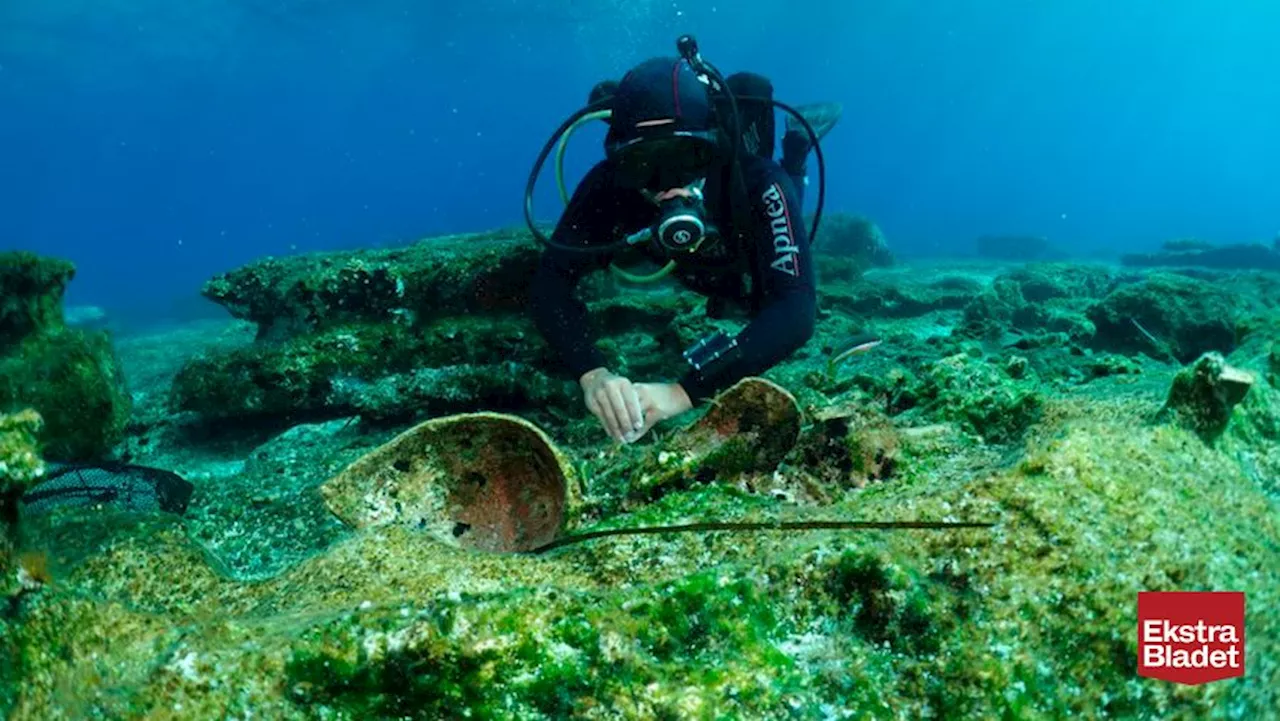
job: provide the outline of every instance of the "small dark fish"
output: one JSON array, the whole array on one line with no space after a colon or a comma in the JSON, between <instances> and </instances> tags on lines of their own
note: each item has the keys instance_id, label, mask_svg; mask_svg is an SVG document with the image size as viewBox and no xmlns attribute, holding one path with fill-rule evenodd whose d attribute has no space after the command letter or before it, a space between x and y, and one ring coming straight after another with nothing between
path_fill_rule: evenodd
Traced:
<instances>
[{"instance_id":1,"label":"small dark fish","mask_svg":"<svg viewBox=\"0 0 1280 721\"><path fill-rule=\"evenodd\" d=\"M82 506L111 504L130 511L163 511L180 515L184 514L194 490L193 485L175 473L161 469L121 463L53 465L43 481L26 492L21 499L26 513L39 513L61 506Z\"/></svg>"}]
</instances>

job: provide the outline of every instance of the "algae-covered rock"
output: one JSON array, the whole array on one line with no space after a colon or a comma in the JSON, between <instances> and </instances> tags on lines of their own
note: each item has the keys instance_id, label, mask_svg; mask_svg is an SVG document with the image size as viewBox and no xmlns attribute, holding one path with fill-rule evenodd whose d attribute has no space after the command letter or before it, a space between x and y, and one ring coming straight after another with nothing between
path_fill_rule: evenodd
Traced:
<instances>
[{"instance_id":1,"label":"algae-covered rock","mask_svg":"<svg viewBox=\"0 0 1280 721\"><path fill-rule=\"evenodd\" d=\"M516 410L542 416L548 413L563 413L580 408L580 391L572 380L553 378L541 369L522 363L507 361L480 365L454 365L426 368L386 376L371 382L350 378L335 383L327 403L327 409L349 408L363 418L380 422L416 419L483 408L497 410Z\"/></svg>"},{"instance_id":2,"label":"algae-covered rock","mask_svg":"<svg viewBox=\"0 0 1280 721\"><path fill-rule=\"evenodd\" d=\"M1153 253L1132 253L1122 255L1120 260L1123 265L1140 267L1175 266L1195 266L1209 268L1266 270L1273 271L1280 270L1280 254L1274 244L1252 243L1241 243L1219 246L1206 243L1197 245L1195 240L1188 243L1171 241L1164 244L1162 251Z\"/></svg>"},{"instance_id":3,"label":"algae-covered rock","mask_svg":"<svg viewBox=\"0 0 1280 721\"><path fill-rule=\"evenodd\" d=\"M565 458L555 464L583 495L565 504L574 533L644 531L582 541L542 554L497 554L465 548L448 526L430 534L405 513L397 523L344 526L333 520L316 488L395 433L351 418L296 428L251 449L152 432L130 444L146 461L190 475L198 490L185 520L94 509L24 520L23 546L47 552L49 584L11 599L0 614L0 715L9 718L619 718L1266 718L1280 703L1280 519L1274 479L1280 477L1280 390L1258 381L1237 405L1225 433L1211 445L1178 424L1145 423L1169 390L1160 363L1078 385L1046 383L1042 354L1068 344L1066 332L1033 334L1018 356L984 356L975 343L947 337L955 307L912 319L877 317L884 344L842 366L843 380L796 391L806 408L757 402L790 395L780 388L683 428L656 428L644 442L620 447L600 441L598 425L583 443L563 442L563 431L497 439L459 425L473 448L416 449L411 463L429 453L455 490L485 488L467 475L497 458L542 460L502 466L512 479L549 467L538 453L554 435ZM1245 678L1189 688L1137 677L1136 595L1153 590L1239 590L1249 598ZM679 340L699 335L707 322L683 305L595 301L612 315L608 351L678 358ZM814 520L945 520L991 522L992 528L941 531L848 532L804 531L657 533L653 525ZM342 376L329 393L364 398L380 387L400 399L359 409L404 408L448 390L447 356L466 351L454 346L405 371L363 379ZM821 371L826 359L800 352L769 376L784 384ZM1125 359L1064 350L1053 356L1081 374L1093 366L1126 369ZM1271 358L1255 336L1231 361L1265 378ZM395 456L372 455L364 480L403 477ZM516 348L495 345L509 377L539 364ZM866 323L834 314L821 332L847 335ZM1026 305L1040 313L1089 299L1061 296ZM808 454L823 433L844 456ZM480 339L499 338L502 318L489 318ZM292 341L323 337L359 322L293 336ZM815 493L763 494L763 488L816 489ZM670 481L648 486L636 476L651 472Z\"/></svg>"},{"instance_id":4,"label":"algae-covered rock","mask_svg":"<svg viewBox=\"0 0 1280 721\"><path fill-rule=\"evenodd\" d=\"M41 256L25 251L0 252L0 354L4 354L25 337L45 331L55 331L63 326L63 302L65 290L75 274L75 266L69 261Z\"/></svg>"},{"instance_id":5,"label":"algae-covered rock","mask_svg":"<svg viewBox=\"0 0 1280 721\"><path fill-rule=\"evenodd\" d=\"M413 404L455 407L469 403L482 408L496 396L518 392L525 380L536 386L540 377L501 368L503 363L520 364L543 360L548 350L528 325L513 319L479 319L443 322L421 327L385 323L338 326L322 332L300 335L278 343L259 343L227 353L191 359L181 370L173 382L170 403L175 410L198 412L208 418L260 417L325 414L336 416L367 410L374 416L389 417L412 411ZM444 376L444 382L431 383L424 373Z\"/></svg>"},{"instance_id":6,"label":"algae-covered rock","mask_svg":"<svg viewBox=\"0 0 1280 721\"><path fill-rule=\"evenodd\" d=\"M19 495L34 481L42 476L44 470L37 439L43 423L39 414L33 410L27 409L17 413L0 416L0 496Z\"/></svg>"},{"instance_id":7,"label":"algae-covered rock","mask_svg":"<svg viewBox=\"0 0 1280 721\"><path fill-rule=\"evenodd\" d=\"M207 282L202 294L227 308L236 317L258 323L260 339L279 339L356 323L424 323L443 317L490 313L520 313L524 308L540 249L525 230L429 238L401 248L302 254L276 259L271 257L221 275ZM599 283L584 283L584 290L600 292Z\"/></svg>"},{"instance_id":8,"label":"algae-covered rock","mask_svg":"<svg viewBox=\"0 0 1280 721\"><path fill-rule=\"evenodd\" d=\"M1113 279L1104 267L1063 263L1037 263L1003 273L994 279L991 288L980 294L965 306L962 322L955 332L961 337L992 340L1001 338L1010 331L1026 333L1064 333L1073 340L1091 337L1095 330L1084 314L1091 300L1102 296Z\"/></svg>"},{"instance_id":9,"label":"algae-covered rock","mask_svg":"<svg viewBox=\"0 0 1280 721\"><path fill-rule=\"evenodd\" d=\"M875 222L861 215L842 213L834 213L823 217L815 247L820 254L851 259L861 269L894 265L894 258L883 233Z\"/></svg>"},{"instance_id":10,"label":"algae-covered rock","mask_svg":"<svg viewBox=\"0 0 1280 721\"><path fill-rule=\"evenodd\" d=\"M37 437L42 424L41 418L35 411L28 409L11 415L0 415L0 601L6 597L14 563L12 556L12 540L17 520L19 497L43 475L44 467L39 452Z\"/></svg>"},{"instance_id":11,"label":"algae-covered rock","mask_svg":"<svg viewBox=\"0 0 1280 721\"><path fill-rule=\"evenodd\" d=\"M1112 272L1105 266L1057 262L1053 263L1036 263L1012 270L1002 276L1017 286L1023 299L1029 303L1039 303L1060 298L1099 298L1105 295L1113 281Z\"/></svg>"},{"instance_id":12,"label":"algae-covered rock","mask_svg":"<svg viewBox=\"0 0 1280 721\"><path fill-rule=\"evenodd\" d=\"M123 439L132 406L122 367L106 333L62 329L30 335L8 354L0 357L0 409L34 408L45 421L40 437L46 458L62 461L92 460L104 457Z\"/></svg>"},{"instance_id":13,"label":"algae-covered rock","mask_svg":"<svg viewBox=\"0 0 1280 721\"><path fill-rule=\"evenodd\" d=\"M1142 352L1159 357L1167 353L1181 363L1187 363L1207 352L1229 353L1237 346L1237 322L1248 310L1241 305L1241 298L1224 287L1172 274L1152 274L1143 281L1119 287L1089 309L1088 316L1098 329L1093 344L1101 349L1127 353Z\"/></svg>"},{"instance_id":14,"label":"algae-covered rock","mask_svg":"<svg viewBox=\"0 0 1280 721\"><path fill-rule=\"evenodd\" d=\"M1087 370L1089 378L1098 378L1119 375L1136 375L1142 372L1141 367L1136 361L1129 357L1113 354L1101 354L1093 358L1089 364Z\"/></svg>"},{"instance_id":15,"label":"algae-covered rock","mask_svg":"<svg viewBox=\"0 0 1280 721\"><path fill-rule=\"evenodd\" d=\"M122 439L132 404L124 379L122 370L107 333L66 329L63 304L66 287L75 275L75 266L66 260L44 257L28 252L17 251L0 253L0 413L32 408L44 419L40 440L47 457L58 460L83 460L104 456Z\"/></svg>"},{"instance_id":16,"label":"algae-covered rock","mask_svg":"<svg viewBox=\"0 0 1280 721\"><path fill-rule=\"evenodd\" d=\"M986 440L993 442L1006 442L1017 439L1027 427L1037 420L1042 409L1043 400L1032 379L1024 377L1016 379L1010 375L1008 367L1002 368L974 355L960 353L939 360L930 366L917 393L927 411L944 419L959 421Z\"/></svg>"},{"instance_id":17,"label":"algae-covered rock","mask_svg":"<svg viewBox=\"0 0 1280 721\"><path fill-rule=\"evenodd\" d=\"M1231 410L1225 433L1216 444L1226 453L1234 455L1251 478L1280 502L1280 389L1272 384L1256 383Z\"/></svg>"},{"instance_id":18,"label":"algae-covered rock","mask_svg":"<svg viewBox=\"0 0 1280 721\"><path fill-rule=\"evenodd\" d=\"M812 426L805 430L798 445L798 464L821 482L841 488L860 488L873 481L884 481L893 477L900 457L902 442L901 435L890 419L877 409L861 404L851 404L820 409L814 414Z\"/></svg>"},{"instance_id":19,"label":"algae-covered rock","mask_svg":"<svg viewBox=\"0 0 1280 721\"><path fill-rule=\"evenodd\" d=\"M942 310L962 309L981 288L976 282L962 278L947 278L918 281L902 278L887 280L867 278L854 283L819 287L819 300L821 307L837 313L862 316L903 317L919 316Z\"/></svg>"},{"instance_id":20,"label":"algae-covered rock","mask_svg":"<svg viewBox=\"0 0 1280 721\"><path fill-rule=\"evenodd\" d=\"M1006 278L996 278L989 289L977 294L964 304L962 320L955 332L962 337L977 339L998 339L1014 326L1014 315L1024 309L1027 305L1020 292L1018 285Z\"/></svg>"},{"instance_id":21,"label":"algae-covered rock","mask_svg":"<svg viewBox=\"0 0 1280 721\"><path fill-rule=\"evenodd\" d=\"M1172 383L1167 400L1161 411L1162 416L1176 421L1194 432L1207 442L1213 442L1226 430L1234 408L1245 396L1256 380L1250 372L1228 366L1220 353L1207 353L1177 374Z\"/></svg>"},{"instance_id":22,"label":"algae-covered rock","mask_svg":"<svg viewBox=\"0 0 1280 721\"><path fill-rule=\"evenodd\" d=\"M474 305L472 291L441 275L445 269L427 247L379 256L386 269L416 279L409 285L443 283L438 292L457 295L430 301L431 313L381 313L368 303L344 302L339 292L303 313L295 303L293 315L271 315L274 302L289 303L298 283L312 283L330 267L350 261L346 255L327 254L289 264L284 280L267 273L284 267L279 260L234 271L245 297L262 298L259 310L237 306L237 313L286 332L264 331L253 345L191 358L176 376L170 395L171 409L198 413L206 420L241 418L274 422L354 415L381 421L396 421L477 409L538 413L563 407L576 397L562 376L560 360L533 325L522 300ZM683 348L684 334L705 330L705 324L690 324L683 319L698 313L698 304L687 294L647 294L600 298L591 302L593 323L601 332L599 347L618 373L665 375L681 371L679 349ZM518 243L479 238L471 247L461 239L440 239L446 261L449 248L471 248L468 263L507 263L506 250L524 248Z\"/></svg>"},{"instance_id":23,"label":"algae-covered rock","mask_svg":"<svg viewBox=\"0 0 1280 721\"><path fill-rule=\"evenodd\" d=\"M247 585L223 578L172 522L95 516L33 536L53 550L77 548L75 557L58 566L59 582L21 605L20 621L0 636L0 679L23 692L0 696L0 707L14 718L159 716L359 719L378 716L507 718L816 717L1204 717L1226 708L1241 717L1263 717L1280 702L1280 531L1274 506L1233 460L1174 426L1140 427L1096 413L1061 426L1016 469L875 484L822 512L826 517L989 520L995 528L949 532L708 534L597 540L538 557L469 553L400 524L362 531L276 578ZM1250 620L1244 680L1188 688L1136 678L1138 591L1232 589L1247 593ZM673 493L637 514L651 522L684 519L697 495L723 519L804 518L779 508L742 504L730 490L705 485L692 494Z\"/></svg>"},{"instance_id":24,"label":"algae-covered rock","mask_svg":"<svg viewBox=\"0 0 1280 721\"><path fill-rule=\"evenodd\" d=\"M1273 343L1268 350L1266 371L1268 383L1274 387L1280 388L1280 343Z\"/></svg>"}]
</instances>

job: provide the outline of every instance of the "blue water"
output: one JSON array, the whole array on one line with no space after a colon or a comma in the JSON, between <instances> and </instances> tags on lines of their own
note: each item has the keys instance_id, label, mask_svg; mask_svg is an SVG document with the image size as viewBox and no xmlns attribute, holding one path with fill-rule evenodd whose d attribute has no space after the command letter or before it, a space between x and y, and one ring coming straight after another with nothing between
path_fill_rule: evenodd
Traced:
<instances>
[{"instance_id":1,"label":"blue water","mask_svg":"<svg viewBox=\"0 0 1280 721\"><path fill-rule=\"evenodd\" d=\"M1269 240L1280 228L1279 57L1275 42L1280 4L1259 0L1219 3L1166 0L995 2L659 2L651 0L465 0L458 2L298 0L5 0L0 5L0 244L69 258L80 266L68 299L133 313L188 312L206 278L264 255L395 243L427 235L518 224L527 171L550 131L584 102L590 86L649 56L672 54L678 33L697 34L705 55L727 73L748 69L771 75L781 101L843 101L846 115L827 141L829 209L864 213L878 222L899 254L963 253L983 233L1035 233L1079 254L1152 247L1169 238L1195 236L1218 241ZM583 133L568 166L575 177L598 157L600 132ZM558 203L547 173L538 199L541 216L552 218Z\"/></svg>"}]
</instances>

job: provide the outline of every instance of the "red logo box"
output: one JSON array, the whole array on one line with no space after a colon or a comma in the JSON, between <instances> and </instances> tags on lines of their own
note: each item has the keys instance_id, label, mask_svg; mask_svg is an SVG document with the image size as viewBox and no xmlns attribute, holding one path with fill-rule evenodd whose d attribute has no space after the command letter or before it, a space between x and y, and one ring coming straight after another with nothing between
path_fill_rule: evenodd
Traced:
<instances>
[{"instance_id":1,"label":"red logo box","mask_svg":"<svg viewBox=\"0 0 1280 721\"><path fill-rule=\"evenodd\" d=\"M1194 685L1243 676L1245 671L1245 594L1241 592L1139 592L1138 597L1138 672L1140 676L1189 685Z\"/></svg>"}]
</instances>

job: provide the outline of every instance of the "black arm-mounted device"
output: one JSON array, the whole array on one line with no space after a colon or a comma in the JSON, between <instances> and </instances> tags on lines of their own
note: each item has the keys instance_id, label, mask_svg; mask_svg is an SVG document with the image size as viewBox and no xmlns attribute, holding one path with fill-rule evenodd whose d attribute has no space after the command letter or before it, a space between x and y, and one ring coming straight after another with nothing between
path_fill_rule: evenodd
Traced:
<instances>
[{"instance_id":1,"label":"black arm-mounted device","mask_svg":"<svg viewBox=\"0 0 1280 721\"><path fill-rule=\"evenodd\" d=\"M727 369L742 353L736 338L722 331L718 331L701 339L692 346L683 352L683 357L701 380L708 381Z\"/></svg>"}]
</instances>

